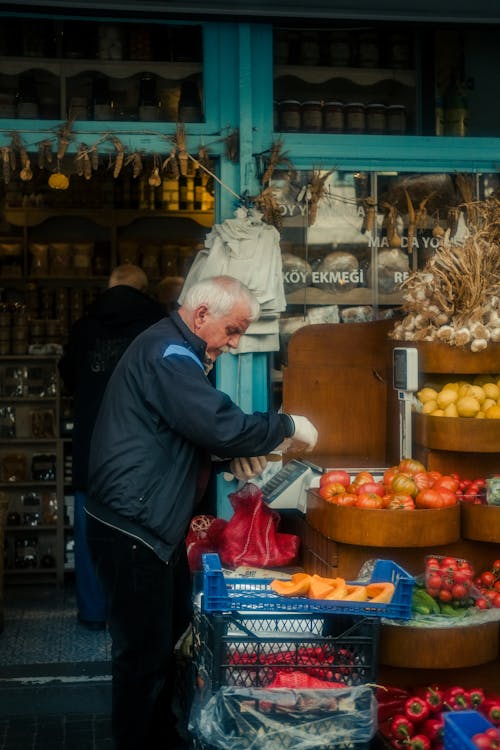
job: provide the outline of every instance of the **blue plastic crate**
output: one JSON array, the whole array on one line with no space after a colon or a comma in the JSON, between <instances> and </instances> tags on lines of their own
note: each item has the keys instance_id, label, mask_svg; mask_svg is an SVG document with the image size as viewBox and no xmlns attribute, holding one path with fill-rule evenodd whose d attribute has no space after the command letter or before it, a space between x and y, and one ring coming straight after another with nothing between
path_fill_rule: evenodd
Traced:
<instances>
[{"instance_id":1,"label":"blue plastic crate","mask_svg":"<svg viewBox=\"0 0 500 750\"><path fill-rule=\"evenodd\" d=\"M493 726L483 715L476 711L457 711L444 713L444 750L477 750L471 740L474 735L485 731Z\"/></svg>"},{"instance_id":2,"label":"blue plastic crate","mask_svg":"<svg viewBox=\"0 0 500 750\"><path fill-rule=\"evenodd\" d=\"M392 582L396 587L390 603L346 602L339 600L315 600L304 597L286 597L276 594L270 587L271 579L239 578L224 577L219 556L214 553L205 553L203 557L203 609L208 612L249 611L296 612L313 612L329 614L345 614L406 620L411 618L411 606L414 578L398 565L390 560L376 560L370 582Z\"/></svg>"}]
</instances>

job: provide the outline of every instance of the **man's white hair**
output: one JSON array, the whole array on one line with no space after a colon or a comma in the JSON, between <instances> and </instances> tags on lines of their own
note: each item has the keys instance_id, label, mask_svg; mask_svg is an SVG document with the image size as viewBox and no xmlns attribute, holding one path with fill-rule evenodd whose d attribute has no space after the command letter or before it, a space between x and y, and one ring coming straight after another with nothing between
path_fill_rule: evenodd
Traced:
<instances>
[{"instance_id":1,"label":"man's white hair","mask_svg":"<svg viewBox=\"0 0 500 750\"><path fill-rule=\"evenodd\" d=\"M248 303L250 321L258 320L260 313L260 304L252 292L241 281L229 276L218 276L208 278L196 283L187 290L182 305L192 311L204 303L215 317L221 317L229 314L236 303L243 302Z\"/></svg>"}]
</instances>

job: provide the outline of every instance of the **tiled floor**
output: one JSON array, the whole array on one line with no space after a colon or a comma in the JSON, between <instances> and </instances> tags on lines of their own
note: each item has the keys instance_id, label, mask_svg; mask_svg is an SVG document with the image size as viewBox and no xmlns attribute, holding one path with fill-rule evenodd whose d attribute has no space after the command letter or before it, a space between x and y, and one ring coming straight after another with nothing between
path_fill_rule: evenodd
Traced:
<instances>
[{"instance_id":1,"label":"tiled floor","mask_svg":"<svg viewBox=\"0 0 500 750\"><path fill-rule=\"evenodd\" d=\"M110 683L110 638L106 631L90 632L77 622L74 588L69 583L63 590L52 586L7 586L4 593L4 629L0 636L0 750L112 750L109 709Z\"/></svg>"}]
</instances>

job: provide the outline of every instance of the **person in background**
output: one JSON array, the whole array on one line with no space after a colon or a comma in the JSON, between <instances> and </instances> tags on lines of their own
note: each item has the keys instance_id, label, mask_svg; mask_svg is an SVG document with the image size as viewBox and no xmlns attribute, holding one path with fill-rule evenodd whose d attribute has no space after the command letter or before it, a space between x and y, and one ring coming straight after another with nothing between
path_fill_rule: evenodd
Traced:
<instances>
[{"instance_id":1,"label":"person in background","mask_svg":"<svg viewBox=\"0 0 500 750\"><path fill-rule=\"evenodd\" d=\"M94 567L89 554L86 538L86 520L84 506L87 489L88 460L91 434L104 391L112 371L126 348L138 333L164 317L165 310L160 303L147 296L148 280L142 269L132 264L125 264L116 267L110 275L107 288L88 309L85 315L72 326L64 353L59 362L59 370L64 384L74 399L74 428L72 436L73 484L75 495L74 526L75 552L75 573L78 621L92 631L105 628L105 601L102 589L96 577Z\"/></svg>"},{"instance_id":2,"label":"person in background","mask_svg":"<svg viewBox=\"0 0 500 750\"><path fill-rule=\"evenodd\" d=\"M177 301L180 295L185 279L181 276L165 276L157 285L155 291L155 295L158 300L164 307L167 313L178 308Z\"/></svg>"},{"instance_id":3,"label":"person in background","mask_svg":"<svg viewBox=\"0 0 500 750\"><path fill-rule=\"evenodd\" d=\"M232 277L216 276L191 286L180 308L135 338L113 372L100 409L91 441L87 511L87 527L90 550L107 597L109 631L112 638L112 729L116 750L143 750L150 747L184 747L171 706L174 678L173 645L189 624L191 597L185 538L198 499L202 495L212 468L230 472L240 480L249 480L265 469L267 452L292 446L312 451L318 432L306 417L273 412L246 414L226 394L215 387L207 375L220 354L235 349L250 323L259 317L259 303L248 288Z\"/></svg>"}]
</instances>

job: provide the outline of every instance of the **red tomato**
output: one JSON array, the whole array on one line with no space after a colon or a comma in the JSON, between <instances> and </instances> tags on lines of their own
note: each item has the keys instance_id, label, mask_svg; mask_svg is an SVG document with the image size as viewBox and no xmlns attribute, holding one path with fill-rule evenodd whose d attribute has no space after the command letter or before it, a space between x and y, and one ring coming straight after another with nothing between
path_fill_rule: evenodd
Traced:
<instances>
[{"instance_id":1,"label":"red tomato","mask_svg":"<svg viewBox=\"0 0 500 750\"><path fill-rule=\"evenodd\" d=\"M433 481L429 476L427 472L418 472L417 474L413 475L413 479L419 490L423 489L427 489L431 487L433 483Z\"/></svg>"},{"instance_id":2,"label":"red tomato","mask_svg":"<svg viewBox=\"0 0 500 750\"><path fill-rule=\"evenodd\" d=\"M413 475L417 473L425 472L425 466L420 462L414 459L408 458L400 461L399 466L399 471L403 473L407 473Z\"/></svg>"},{"instance_id":3,"label":"red tomato","mask_svg":"<svg viewBox=\"0 0 500 750\"><path fill-rule=\"evenodd\" d=\"M500 574L500 559L498 559L493 562L492 567L494 571L498 571Z\"/></svg>"},{"instance_id":4,"label":"red tomato","mask_svg":"<svg viewBox=\"0 0 500 750\"><path fill-rule=\"evenodd\" d=\"M451 589L452 597L457 600L465 599L468 593L468 589L465 585L461 584L455 583Z\"/></svg>"},{"instance_id":5,"label":"red tomato","mask_svg":"<svg viewBox=\"0 0 500 750\"><path fill-rule=\"evenodd\" d=\"M355 506L358 499L358 495L351 493L344 492L336 495L334 501L336 505L343 506Z\"/></svg>"},{"instance_id":6,"label":"red tomato","mask_svg":"<svg viewBox=\"0 0 500 750\"><path fill-rule=\"evenodd\" d=\"M373 476L370 472L364 471L360 471L355 477L352 484L356 489L360 486L369 482L372 483L376 481Z\"/></svg>"},{"instance_id":7,"label":"red tomato","mask_svg":"<svg viewBox=\"0 0 500 750\"><path fill-rule=\"evenodd\" d=\"M385 470L383 477L383 482L386 486L390 486L391 483L394 476L398 473L399 473L399 469L398 466L393 466Z\"/></svg>"},{"instance_id":8,"label":"red tomato","mask_svg":"<svg viewBox=\"0 0 500 750\"><path fill-rule=\"evenodd\" d=\"M433 489L439 489L443 488L455 493L459 486L459 482L451 476L444 475L434 482Z\"/></svg>"},{"instance_id":9,"label":"red tomato","mask_svg":"<svg viewBox=\"0 0 500 750\"><path fill-rule=\"evenodd\" d=\"M435 471L429 471L427 473L432 482L434 482L438 480L442 475L441 472Z\"/></svg>"},{"instance_id":10,"label":"red tomato","mask_svg":"<svg viewBox=\"0 0 500 750\"><path fill-rule=\"evenodd\" d=\"M481 597L476 600L475 605L477 608L482 609L488 609L489 605L488 600L483 597Z\"/></svg>"},{"instance_id":11,"label":"red tomato","mask_svg":"<svg viewBox=\"0 0 500 750\"><path fill-rule=\"evenodd\" d=\"M357 487L358 494L361 492L368 493L368 494L372 493L380 495L382 497L385 492L385 488L382 482L367 482Z\"/></svg>"},{"instance_id":12,"label":"red tomato","mask_svg":"<svg viewBox=\"0 0 500 750\"><path fill-rule=\"evenodd\" d=\"M456 505L457 501L457 497L455 492L439 487L438 489L435 484L432 489L437 491L443 500L443 507L447 507L451 506Z\"/></svg>"},{"instance_id":13,"label":"red tomato","mask_svg":"<svg viewBox=\"0 0 500 750\"><path fill-rule=\"evenodd\" d=\"M324 486L331 483L338 483L342 485L347 488L350 483L350 476L346 471L342 470L330 470L323 473L320 478L320 487Z\"/></svg>"},{"instance_id":14,"label":"red tomato","mask_svg":"<svg viewBox=\"0 0 500 750\"><path fill-rule=\"evenodd\" d=\"M429 591L429 589L440 589L442 581L441 575L435 573L426 577L426 587Z\"/></svg>"},{"instance_id":15,"label":"red tomato","mask_svg":"<svg viewBox=\"0 0 500 750\"><path fill-rule=\"evenodd\" d=\"M358 495L356 506L360 508L371 509L382 509L383 505L381 496L375 493L362 493Z\"/></svg>"},{"instance_id":16,"label":"red tomato","mask_svg":"<svg viewBox=\"0 0 500 750\"><path fill-rule=\"evenodd\" d=\"M319 488L319 493L322 498L332 503L332 499L337 495L345 493L345 488L342 484L338 483L331 483Z\"/></svg>"},{"instance_id":17,"label":"red tomato","mask_svg":"<svg viewBox=\"0 0 500 750\"><path fill-rule=\"evenodd\" d=\"M415 504L413 498L409 495L398 494L393 496L390 502L387 507L389 509L415 510Z\"/></svg>"},{"instance_id":18,"label":"red tomato","mask_svg":"<svg viewBox=\"0 0 500 750\"><path fill-rule=\"evenodd\" d=\"M419 491L415 498L415 502L416 508L421 509L435 509L443 507L443 500L440 494L436 491L432 489L427 489Z\"/></svg>"},{"instance_id":19,"label":"red tomato","mask_svg":"<svg viewBox=\"0 0 500 750\"><path fill-rule=\"evenodd\" d=\"M494 588L499 594L500 592L500 580L496 580L494 584Z\"/></svg>"},{"instance_id":20,"label":"red tomato","mask_svg":"<svg viewBox=\"0 0 500 750\"><path fill-rule=\"evenodd\" d=\"M496 608L500 608L500 593L496 593L495 597L492 599L491 600L492 605Z\"/></svg>"},{"instance_id":21,"label":"red tomato","mask_svg":"<svg viewBox=\"0 0 500 750\"><path fill-rule=\"evenodd\" d=\"M495 582L495 578L494 574L490 571L485 571L480 574L481 580L483 585L488 587L492 586Z\"/></svg>"},{"instance_id":22,"label":"red tomato","mask_svg":"<svg viewBox=\"0 0 500 750\"><path fill-rule=\"evenodd\" d=\"M439 593L439 598L441 602L447 603L451 601L453 597L452 596L452 592L446 589L441 589Z\"/></svg>"}]
</instances>

